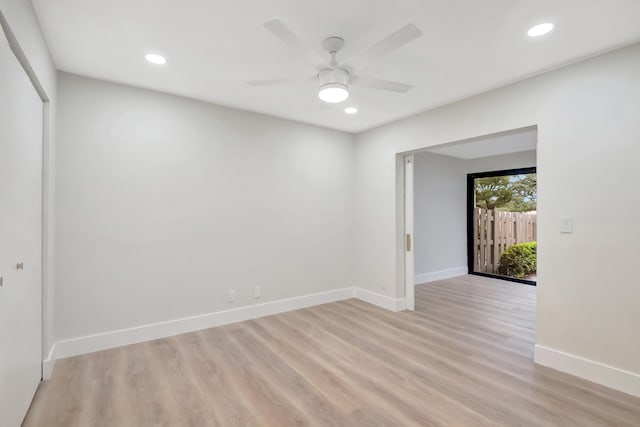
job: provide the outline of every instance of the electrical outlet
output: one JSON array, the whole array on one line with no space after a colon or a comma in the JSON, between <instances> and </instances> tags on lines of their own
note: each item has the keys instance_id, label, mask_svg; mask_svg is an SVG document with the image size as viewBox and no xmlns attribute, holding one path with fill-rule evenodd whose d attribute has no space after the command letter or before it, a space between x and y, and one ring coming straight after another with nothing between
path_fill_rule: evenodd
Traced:
<instances>
[{"instance_id":1,"label":"electrical outlet","mask_svg":"<svg viewBox=\"0 0 640 427\"><path fill-rule=\"evenodd\" d=\"M261 286L255 286L254 294L254 298L261 298Z\"/></svg>"},{"instance_id":2,"label":"electrical outlet","mask_svg":"<svg viewBox=\"0 0 640 427\"><path fill-rule=\"evenodd\" d=\"M228 290L228 302L231 303L235 302L236 296L236 291L232 289Z\"/></svg>"}]
</instances>

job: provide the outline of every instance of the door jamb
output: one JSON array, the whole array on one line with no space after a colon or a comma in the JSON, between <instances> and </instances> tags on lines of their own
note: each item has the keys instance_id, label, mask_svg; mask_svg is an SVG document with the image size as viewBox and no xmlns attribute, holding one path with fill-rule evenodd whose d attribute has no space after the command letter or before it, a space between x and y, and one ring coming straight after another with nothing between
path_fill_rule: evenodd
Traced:
<instances>
[{"instance_id":1,"label":"door jamb","mask_svg":"<svg viewBox=\"0 0 640 427\"><path fill-rule=\"evenodd\" d=\"M403 188L404 234L403 238L404 268L404 281L406 309L410 311L415 311L415 254L414 250L415 240L414 235L415 231L414 226L414 170L415 166L413 153L403 156L403 170L404 184Z\"/></svg>"}]
</instances>

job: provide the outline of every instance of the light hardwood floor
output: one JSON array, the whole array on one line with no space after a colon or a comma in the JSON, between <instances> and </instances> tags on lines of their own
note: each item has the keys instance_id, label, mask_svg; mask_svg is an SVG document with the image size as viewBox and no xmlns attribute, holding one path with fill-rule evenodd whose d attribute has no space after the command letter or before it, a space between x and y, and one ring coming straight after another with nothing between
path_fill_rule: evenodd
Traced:
<instances>
[{"instance_id":1,"label":"light hardwood floor","mask_svg":"<svg viewBox=\"0 0 640 427\"><path fill-rule=\"evenodd\" d=\"M478 277L468 276L417 286L415 312L392 313L358 300L349 300L58 361L52 380L42 384L25 422L24 427L119 426L330 426L640 426L640 399L539 366L532 362L535 331L535 287Z\"/></svg>"}]
</instances>

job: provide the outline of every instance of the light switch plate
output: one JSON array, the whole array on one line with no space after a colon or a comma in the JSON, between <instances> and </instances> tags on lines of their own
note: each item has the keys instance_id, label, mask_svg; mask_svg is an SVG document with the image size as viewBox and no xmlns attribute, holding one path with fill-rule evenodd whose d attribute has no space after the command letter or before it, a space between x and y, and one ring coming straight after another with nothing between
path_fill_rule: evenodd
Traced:
<instances>
[{"instance_id":1,"label":"light switch plate","mask_svg":"<svg viewBox=\"0 0 640 427\"><path fill-rule=\"evenodd\" d=\"M562 217L560 221L560 232L563 233L572 233L573 229L572 218L570 217Z\"/></svg>"}]
</instances>

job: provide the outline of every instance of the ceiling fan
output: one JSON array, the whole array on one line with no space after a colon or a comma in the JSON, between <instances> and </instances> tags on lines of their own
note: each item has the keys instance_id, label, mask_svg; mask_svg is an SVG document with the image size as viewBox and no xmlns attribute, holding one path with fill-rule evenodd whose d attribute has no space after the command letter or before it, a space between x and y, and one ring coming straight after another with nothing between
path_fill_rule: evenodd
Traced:
<instances>
[{"instance_id":1,"label":"ceiling fan","mask_svg":"<svg viewBox=\"0 0 640 427\"><path fill-rule=\"evenodd\" d=\"M408 92L413 86L407 84L384 80L359 73L373 61L390 53L422 35L422 31L413 24L407 24L358 54L345 63L339 63L336 57L344 45L344 39L335 36L324 39L322 45L331 57L329 63L315 51L307 46L280 20L274 19L263 24L270 32L282 41L292 50L303 57L307 62L315 68L317 73L314 79L319 81L319 98L328 103L338 103L347 99L349 95L349 86L351 85L402 93ZM247 81L248 85L258 87L278 85L289 83L294 79L281 78L277 79Z\"/></svg>"}]
</instances>

